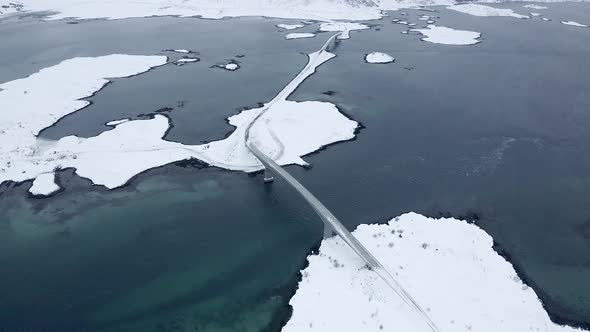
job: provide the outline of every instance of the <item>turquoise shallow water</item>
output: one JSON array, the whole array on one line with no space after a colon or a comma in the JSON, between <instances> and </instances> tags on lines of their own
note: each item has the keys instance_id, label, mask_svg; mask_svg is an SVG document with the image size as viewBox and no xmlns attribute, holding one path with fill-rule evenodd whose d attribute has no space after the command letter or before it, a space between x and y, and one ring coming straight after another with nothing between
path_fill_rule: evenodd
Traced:
<instances>
[{"instance_id":1,"label":"turquoise shallow water","mask_svg":"<svg viewBox=\"0 0 590 332\"><path fill-rule=\"evenodd\" d=\"M296 100L322 100L331 101L364 126L356 141L335 145L305 158L313 168L288 167L290 171L324 202L350 229L361 223L381 221L404 212L471 217L494 238L536 290L554 319L590 325L589 257L590 183L588 143L590 73L588 31L560 25L558 20L590 21L588 4L553 4L546 14L553 22L504 18L477 18L440 9L438 24L483 32L483 43L472 47L439 46L419 41L419 36L399 34L405 27L390 22L397 14L376 22L371 31L357 32L334 51L339 56L326 64L291 97ZM190 165L170 165L141 174L126 187L110 192L72 176L69 170L59 174L66 191L46 200L29 199L24 186L0 185L0 328L11 330L68 331L278 331L289 311L287 303L307 254L321 239L321 227L313 213L282 183L262 186L260 177ZM318 48L329 34L306 40L285 41L274 24L283 21L255 18L216 21L191 19L157 18L70 24L30 19L0 22L0 39L6 47L0 60L0 82L15 79L73 56L119 53L158 54L166 48L189 48L199 52L201 62L181 67L167 66L133 78L117 80L91 99L93 105L60 121L42 135L55 138L70 134L90 136L105 130L103 122L169 107L174 126L167 138L189 144L219 138L232 129L223 119L241 109L269 100L305 65L305 54ZM396 63L382 67L364 63L363 54L381 50L396 57ZM233 73L209 67L229 59L239 59L243 68ZM410 21L423 12L407 10ZM518 3L502 6L520 9Z\"/></svg>"}]
</instances>

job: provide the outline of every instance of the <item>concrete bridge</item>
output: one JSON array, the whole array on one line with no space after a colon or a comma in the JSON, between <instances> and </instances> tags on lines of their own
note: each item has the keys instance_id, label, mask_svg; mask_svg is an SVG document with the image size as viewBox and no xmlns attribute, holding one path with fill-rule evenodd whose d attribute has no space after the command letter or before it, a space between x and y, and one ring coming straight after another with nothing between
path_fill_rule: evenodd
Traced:
<instances>
[{"instance_id":1,"label":"concrete bridge","mask_svg":"<svg viewBox=\"0 0 590 332\"><path fill-rule=\"evenodd\" d=\"M310 60L303 70L282 90L248 126L245 132L245 145L249 150L265 167L264 182L272 182L275 176L279 177L296 190L309 204L324 223L324 238L328 238L334 235L341 237L350 248L366 263L367 267L383 279L386 283L406 304L420 321L424 322L424 331L439 332L438 328L426 313L411 296L395 279L385 268L317 198L290 174L256 146L255 140L250 139L250 131L254 125L275 103L286 99L305 79L311 75L322 62L313 62L321 58L318 56L325 52L342 32L338 32L328 39L321 49L316 52L314 56L310 55ZM275 135L271 135L280 151L273 157L279 159L282 154L284 147Z\"/></svg>"},{"instance_id":2,"label":"concrete bridge","mask_svg":"<svg viewBox=\"0 0 590 332\"><path fill-rule=\"evenodd\" d=\"M310 205L324 223L324 239L336 235L342 238L348 245L367 265L367 267L373 271L386 282L389 287L425 322L425 327L430 331L438 332L439 330L426 313L404 288L401 286L385 268L332 213L308 190L298 181L284 169L261 151L253 144L247 144L248 148L261 162L265 166L264 182L273 182L274 176L278 176L297 191Z\"/></svg>"}]
</instances>

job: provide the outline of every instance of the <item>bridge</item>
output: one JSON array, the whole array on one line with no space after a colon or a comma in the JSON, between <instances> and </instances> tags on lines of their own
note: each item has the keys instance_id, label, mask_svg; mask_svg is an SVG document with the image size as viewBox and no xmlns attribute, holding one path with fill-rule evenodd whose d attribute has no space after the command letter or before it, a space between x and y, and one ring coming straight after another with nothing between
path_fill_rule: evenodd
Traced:
<instances>
[{"instance_id":1,"label":"bridge","mask_svg":"<svg viewBox=\"0 0 590 332\"><path fill-rule=\"evenodd\" d=\"M386 269L358 240L317 198L289 173L256 146L256 142L250 139L250 131L255 123L270 109L275 102L286 99L307 77L311 75L322 62L317 60L322 53L327 51L329 46L342 32L332 35L319 51L311 55L308 63L305 67L265 108L249 125L245 132L245 144L247 148L264 166L264 182L272 182L275 176L279 177L298 192L317 214L324 223L324 238L328 238L334 235L338 236L366 263L367 267L379 276L425 324L429 331L438 332L438 328L427 314L411 296ZM271 131L271 136L279 147L279 152L275 158L277 159L282 155L283 145ZM314 60L319 61L314 64Z\"/></svg>"}]
</instances>

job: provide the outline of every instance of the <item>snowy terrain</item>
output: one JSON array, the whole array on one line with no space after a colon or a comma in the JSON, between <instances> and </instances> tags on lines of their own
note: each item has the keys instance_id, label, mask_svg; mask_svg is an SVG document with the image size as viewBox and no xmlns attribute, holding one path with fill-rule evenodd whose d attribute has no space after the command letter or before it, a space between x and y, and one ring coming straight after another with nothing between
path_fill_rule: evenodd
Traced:
<instances>
[{"instance_id":1,"label":"snowy terrain","mask_svg":"<svg viewBox=\"0 0 590 332\"><path fill-rule=\"evenodd\" d=\"M451 28L433 25L429 25L424 29L414 29L410 31L418 32L425 36L422 40L425 41L438 44L453 45L472 45L481 42L477 39L482 35L480 33L471 31L457 30Z\"/></svg>"},{"instance_id":2,"label":"snowy terrain","mask_svg":"<svg viewBox=\"0 0 590 332\"><path fill-rule=\"evenodd\" d=\"M88 0L84 1L76 0L0 0L0 16L22 11L37 11L54 12L47 19L79 18L84 19L93 19L97 18L114 19L159 16L199 17L217 19L226 17L259 16L293 19L304 19L328 22L336 20L370 20L382 18L385 10L398 10L406 8L417 8L421 6L449 6L448 8L468 14L479 16L506 16L520 18L528 18L528 16L515 13L510 9L501 9L479 4L463 4L453 0L293 0L246 0L242 1L228 0L145 0L141 1L127 0ZM288 30L297 28L300 24L279 24L278 27ZM545 9L541 6L532 4L525 7L537 9ZM486 0L481 2L497 2ZM341 36L346 39L346 34ZM556 2L551 0L545 2Z\"/></svg>"},{"instance_id":3,"label":"snowy terrain","mask_svg":"<svg viewBox=\"0 0 590 332\"><path fill-rule=\"evenodd\" d=\"M230 0L112 0L0 0L0 5L4 2L15 2L23 5L23 10L30 11L44 11L57 12L49 19L61 19L71 17L86 19L100 18L119 19L136 17L167 16L191 17L196 16L215 19L226 17L251 16L261 16L291 19L308 19L324 21L342 19L363 20L380 18L381 11L372 0L353 1L345 0L246 0L242 1ZM423 1L408 1L413 5Z\"/></svg>"},{"instance_id":4,"label":"snowy terrain","mask_svg":"<svg viewBox=\"0 0 590 332\"><path fill-rule=\"evenodd\" d=\"M541 331L556 332L579 331L573 328L560 326L551 322L535 292L520 280L511 264L492 249L493 239L477 226L455 219L432 219L410 212L392 220L387 224L360 225L353 233L399 281L428 313L441 331L468 331L487 332L510 331ZM298 290L290 302L294 313L282 332L318 331L325 332L357 331L370 332L394 331L415 332L424 331L415 327L402 312L403 307L395 294L374 272L365 268L362 260L337 236L322 241L319 254L308 256L309 266L303 271Z\"/></svg>"},{"instance_id":5,"label":"snowy terrain","mask_svg":"<svg viewBox=\"0 0 590 332\"><path fill-rule=\"evenodd\" d=\"M171 125L167 117L159 114L148 120L117 120L106 123L114 128L94 137L82 138L71 136L53 142L36 137L41 130L52 125L62 117L87 106L88 102L80 99L91 95L107 84L107 78L123 77L142 73L152 68L166 63L167 58L163 56L145 56L113 55L94 58L74 58L45 69L28 77L0 85L0 140L4 143L0 147L0 182L35 180L30 192L36 195L48 195L59 189L53 180L57 169L74 168L77 174L107 188L114 188L124 185L134 176L146 170L176 161L194 158L215 166L231 170L252 171L262 169L262 165L245 147L245 132L251 123L258 118L257 123L250 129L250 140L281 165L291 164L308 165L301 157L332 143L352 139L358 124L341 114L334 104L314 101L297 102L285 100L306 78L314 73L317 67L335 56L325 50L309 54L309 63L281 93L267 104L259 108L246 110L229 118L229 123L237 128L227 139L206 144L192 146L166 141L163 137Z\"/></svg>"},{"instance_id":6,"label":"snowy terrain","mask_svg":"<svg viewBox=\"0 0 590 332\"><path fill-rule=\"evenodd\" d=\"M365 57L365 61L369 63L377 64L381 64L390 63L395 61L395 58L394 58L388 54L380 52L374 52L367 54Z\"/></svg>"},{"instance_id":7,"label":"snowy terrain","mask_svg":"<svg viewBox=\"0 0 590 332\"><path fill-rule=\"evenodd\" d=\"M530 17L528 16L515 13L512 9L507 9L497 8L480 4L474 4L470 3L469 4L465 4L453 5L446 8L457 11L463 13L481 17L490 16L501 16L518 18L525 19Z\"/></svg>"}]
</instances>

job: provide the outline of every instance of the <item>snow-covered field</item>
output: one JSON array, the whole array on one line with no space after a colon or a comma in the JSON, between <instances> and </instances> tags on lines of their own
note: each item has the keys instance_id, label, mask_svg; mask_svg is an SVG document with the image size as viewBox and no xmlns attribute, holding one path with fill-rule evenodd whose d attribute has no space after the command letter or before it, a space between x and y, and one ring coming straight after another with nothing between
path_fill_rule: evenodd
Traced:
<instances>
[{"instance_id":1,"label":"snow-covered field","mask_svg":"<svg viewBox=\"0 0 590 332\"><path fill-rule=\"evenodd\" d=\"M536 293L518 277L512 265L494 251L492 237L476 226L457 219L430 219L412 212L393 219L387 224L360 225L353 233L385 266L427 312L441 331L468 331L487 332L510 331L541 331L554 332L579 331L573 328L552 323ZM325 332L359 331L368 332L396 331L411 332L425 331L409 320L399 299L375 273L365 268L363 261L337 236L322 241L319 253L308 257L309 266L303 270L298 290L290 302L293 308L293 315L282 332L320 331Z\"/></svg>"},{"instance_id":2,"label":"snow-covered field","mask_svg":"<svg viewBox=\"0 0 590 332\"><path fill-rule=\"evenodd\" d=\"M414 29L410 31L418 32L425 36L422 40L425 41L438 44L453 45L473 45L479 43L480 33L471 31L457 30L451 28L433 25L429 25L424 29Z\"/></svg>"}]
</instances>

